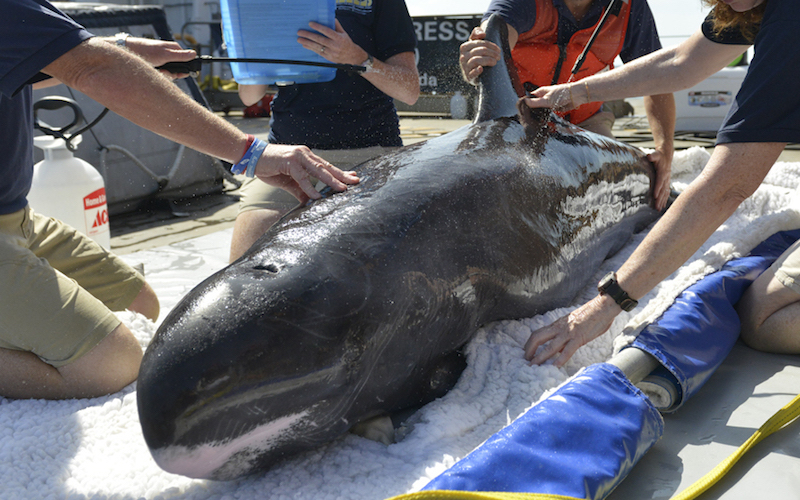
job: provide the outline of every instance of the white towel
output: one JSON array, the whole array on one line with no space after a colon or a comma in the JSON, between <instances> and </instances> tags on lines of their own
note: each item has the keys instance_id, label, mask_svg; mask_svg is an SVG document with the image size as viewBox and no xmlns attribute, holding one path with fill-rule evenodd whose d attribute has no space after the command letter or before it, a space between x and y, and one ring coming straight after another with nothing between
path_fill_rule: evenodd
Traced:
<instances>
[{"instance_id":1,"label":"white towel","mask_svg":"<svg viewBox=\"0 0 800 500\"><path fill-rule=\"evenodd\" d=\"M622 313L609 332L582 348L562 370L549 365L529 367L522 357L522 347L531 331L552 321L571 310L566 308L528 319L498 322L482 328L468 347L468 367L455 388L443 398L427 405L415 415L404 441L388 446L348 434L320 449L299 456L263 474L231 482L200 481L169 474L156 467L144 443L137 418L135 384L116 394L91 400L51 401L0 401L0 499L66 498L71 499L242 499L265 498L272 500L380 499L418 489L522 413L548 391L565 381L581 367L608 359L614 344L621 345L637 324L660 313L682 289L731 258L746 254L752 247L776 231L800 227L800 196L795 196L800 164L779 162L756 193L709 240L689 262L640 301L642 305L630 314ZM162 302L162 318L190 288L225 265L232 231L228 230L195 239L125 256L130 263L144 263L147 277ZM674 183L680 190L694 178L708 159L708 153L699 147L675 154ZM594 283L604 274L619 267L645 234L640 234L616 256L606 262L574 302L577 306L596 294ZM122 319L146 346L157 326L134 313L123 313Z\"/></svg>"}]
</instances>

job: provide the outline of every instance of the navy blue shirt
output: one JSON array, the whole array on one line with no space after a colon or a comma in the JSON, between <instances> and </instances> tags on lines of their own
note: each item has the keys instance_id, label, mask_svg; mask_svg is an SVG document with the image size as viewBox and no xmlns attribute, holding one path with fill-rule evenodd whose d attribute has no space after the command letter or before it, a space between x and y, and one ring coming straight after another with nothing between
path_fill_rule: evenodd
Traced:
<instances>
[{"instance_id":1,"label":"navy blue shirt","mask_svg":"<svg viewBox=\"0 0 800 500\"><path fill-rule=\"evenodd\" d=\"M325 149L351 149L375 146L401 146L399 122L392 98L382 92L360 75L337 70L334 81L281 87L272 103L272 121L269 142L284 144L304 144L312 148ZM375 58L383 61L399 53L415 51L416 37L404 0L370 0L366 2L355 2L351 0L336 0L336 17L352 40Z\"/></svg>"},{"instance_id":2,"label":"navy blue shirt","mask_svg":"<svg viewBox=\"0 0 800 500\"><path fill-rule=\"evenodd\" d=\"M631 11L625 38L620 56L622 62L627 62L660 49L661 45L652 13L646 0L630 0ZM497 13L521 35L532 29L536 19L536 4L534 0L492 0L483 18L485 20L493 13ZM591 28L598 22L611 0L599 0L593 1L588 12L580 22L577 21L562 0L551 0L559 14L557 40L558 45L566 45L575 33L580 30Z\"/></svg>"},{"instance_id":3,"label":"navy blue shirt","mask_svg":"<svg viewBox=\"0 0 800 500\"><path fill-rule=\"evenodd\" d=\"M797 90L797 83L800 78L800 53L797 49L800 45L800 11L797 0L768 0L762 22L754 43L755 53L741 87L717 135L717 143L760 142L778 142L795 143L800 142L800 94ZM744 38L728 33L717 37L710 31L708 20L704 24L703 33L710 40L719 43L749 44Z\"/></svg>"},{"instance_id":4,"label":"navy blue shirt","mask_svg":"<svg viewBox=\"0 0 800 500\"><path fill-rule=\"evenodd\" d=\"M26 197L31 185L33 170L33 130L32 89L26 82L35 77L40 70L92 35L44 0L0 0L0 67L0 215L12 213L22 209L27 205Z\"/></svg>"}]
</instances>

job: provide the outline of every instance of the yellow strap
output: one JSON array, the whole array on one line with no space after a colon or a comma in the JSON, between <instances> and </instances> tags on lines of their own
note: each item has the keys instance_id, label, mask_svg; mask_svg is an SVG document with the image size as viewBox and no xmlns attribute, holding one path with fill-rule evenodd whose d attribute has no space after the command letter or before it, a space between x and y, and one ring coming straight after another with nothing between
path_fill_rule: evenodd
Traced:
<instances>
[{"instance_id":1,"label":"yellow strap","mask_svg":"<svg viewBox=\"0 0 800 500\"><path fill-rule=\"evenodd\" d=\"M692 500L696 498L721 479L735 464L744 454L764 438L786 426L800 416L800 394L782 408L764 424L735 452L695 483L676 496L671 500ZM482 492L438 490L432 490L398 495L387 500L579 500L574 497L546 494L509 492Z\"/></svg>"},{"instance_id":2,"label":"yellow strap","mask_svg":"<svg viewBox=\"0 0 800 500\"><path fill-rule=\"evenodd\" d=\"M510 492L485 492L463 491L441 490L429 490L400 495L393 497L387 500L582 500L573 497L558 495L530 493Z\"/></svg>"},{"instance_id":3,"label":"yellow strap","mask_svg":"<svg viewBox=\"0 0 800 500\"><path fill-rule=\"evenodd\" d=\"M676 496L671 500L689 500L694 499L707 490L729 471L738 460L751 448L767 436L789 424L800 415L800 395L797 395L792 401L782 408L763 425L735 452L699 480Z\"/></svg>"}]
</instances>

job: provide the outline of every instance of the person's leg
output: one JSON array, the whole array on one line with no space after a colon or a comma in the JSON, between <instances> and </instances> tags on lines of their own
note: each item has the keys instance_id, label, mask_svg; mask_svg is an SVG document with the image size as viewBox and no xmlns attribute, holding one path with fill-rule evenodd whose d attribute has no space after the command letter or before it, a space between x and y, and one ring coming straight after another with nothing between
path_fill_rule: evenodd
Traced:
<instances>
[{"instance_id":1,"label":"person's leg","mask_svg":"<svg viewBox=\"0 0 800 500\"><path fill-rule=\"evenodd\" d=\"M294 207L290 206L284 210L276 209L254 209L241 212L236 216L231 244L229 262L233 262L240 257L273 225L284 215Z\"/></svg>"},{"instance_id":2,"label":"person's leg","mask_svg":"<svg viewBox=\"0 0 800 500\"><path fill-rule=\"evenodd\" d=\"M54 219L32 212L32 230L34 235L30 239L28 247L37 257L45 259L51 266L77 282L80 286L99 299L113 312L128 309L139 313L156 322L160 311L160 305L155 292L138 272L114 254L105 249L94 241L70 227Z\"/></svg>"},{"instance_id":3,"label":"person's leg","mask_svg":"<svg viewBox=\"0 0 800 500\"><path fill-rule=\"evenodd\" d=\"M229 262L233 262L244 254L264 233L284 215L297 206L297 202L292 195L287 192L264 183L256 179L252 179L245 182L240 189L241 195L239 212L235 221L229 257ZM313 150L313 152L339 168L343 170L351 170L356 166L372 158L396 149L378 146L373 147L347 150Z\"/></svg>"},{"instance_id":4,"label":"person's leg","mask_svg":"<svg viewBox=\"0 0 800 500\"><path fill-rule=\"evenodd\" d=\"M588 118L579 124L577 125L584 129L607 137L614 138L612 130L615 120L613 112L602 109L599 112Z\"/></svg>"},{"instance_id":5,"label":"person's leg","mask_svg":"<svg viewBox=\"0 0 800 500\"><path fill-rule=\"evenodd\" d=\"M229 262L233 262L240 257L275 223L284 215L297 206L298 202L293 196L286 191L267 184L255 178L245 181L240 190L240 202L239 211L235 221L230 250Z\"/></svg>"},{"instance_id":6,"label":"person's leg","mask_svg":"<svg viewBox=\"0 0 800 500\"><path fill-rule=\"evenodd\" d=\"M70 363L59 367L55 367L43 361L34 352L0 348L0 395L8 398L61 399L97 397L117 392L136 380L142 357L142 349L135 337L125 325L120 324L87 353Z\"/></svg>"},{"instance_id":7,"label":"person's leg","mask_svg":"<svg viewBox=\"0 0 800 500\"><path fill-rule=\"evenodd\" d=\"M39 219L27 210L0 217L0 293L0 396L20 398L64 398L97 396L120 390L135 380L142 354L139 342L99 298L85 290L78 282L86 278L81 274L97 274L90 282L109 304L117 304L122 309L138 298L152 311L151 288L145 287L143 277L125 265L118 270L118 258L104 251L95 252L96 242L85 242L88 238L56 221ZM57 261L78 260L82 265L74 266L75 278L69 276L51 266L46 256L49 250ZM72 254L74 259L63 259L65 254ZM37 227L47 232L41 233L34 231ZM35 247L39 255L30 250Z\"/></svg>"},{"instance_id":8,"label":"person's leg","mask_svg":"<svg viewBox=\"0 0 800 500\"><path fill-rule=\"evenodd\" d=\"M749 346L760 351L779 353L800 353L800 241L788 248L774 264L753 282L736 306L742 323L741 338Z\"/></svg>"}]
</instances>

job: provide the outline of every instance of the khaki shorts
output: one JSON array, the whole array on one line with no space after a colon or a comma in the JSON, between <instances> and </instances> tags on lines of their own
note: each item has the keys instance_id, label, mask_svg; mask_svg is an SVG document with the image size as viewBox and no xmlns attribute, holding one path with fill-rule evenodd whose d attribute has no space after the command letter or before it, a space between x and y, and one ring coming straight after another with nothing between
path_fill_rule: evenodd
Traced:
<instances>
[{"instance_id":1,"label":"khaki shorts","mask_svg":"<svg viewBox=\"0 0 800 500\"><path fill-rule=\"evenodd\" d=\"M783 285L797 293L800 294L800 239L785 251L771 266L775 276Z\"/></svg>"},{"instance_id":2,"label":"khaki shorts","mask_svg":"<svg viewBox=\"0 0 800 500\"><path fill-rule=\"evenodd\" d=\"M607 137L614 138L612 130L615 120L615 115L610 111L600 108L602 109L579 124L578 126L587 130Z\"/></svg>"},{"instance_id":3,"label":"khaki shorts","mask_svg":"<svg viewBox=\"0 0 800 500\"><path fill-rule=\"evenodd\" d=\"M14 213L0 216L0 329L0 348L33 352L46 363L58 367L68 364L89 351L121 323L111 311L125 309L133 302L144 284L144 278L126 263L86 236L59 221L37 214L28 208Z\"/></svg>"},{"instance_id":4,"label":"khaki shorts","mask_svg":"<svg viewBox=\"0 0 800 500\"><path fill-rule=\"evenodd\" d=\"M253 178L245 181L240 189L240 197L239 213L259 209L270 209L287 212L299 204L293 195L286 191ZM398 148L375 146L374 147L343 150L311 150L316 154L345 172L351 170L356 166L370 159Z\"/></svg>"}]
</instances>

